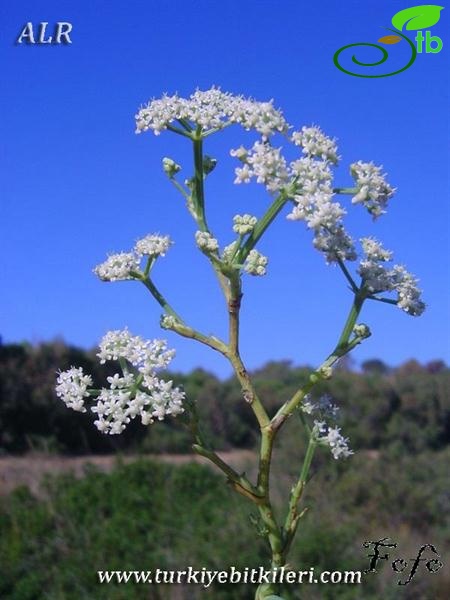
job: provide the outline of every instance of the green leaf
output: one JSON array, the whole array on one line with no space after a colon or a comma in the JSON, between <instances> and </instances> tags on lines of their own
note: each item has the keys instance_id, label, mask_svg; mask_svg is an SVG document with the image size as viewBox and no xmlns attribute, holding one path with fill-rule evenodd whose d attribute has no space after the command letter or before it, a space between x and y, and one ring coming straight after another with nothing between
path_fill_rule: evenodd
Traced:
<instances>
[{"instance_id":1,"label":"green leaf","mask_svg":"<svg viewBox=\"0 0 450 600\"><path fill-rule=\"evenodd\" d=\"M401 32L406 23L406 30L419 30L428 28L436 24L440 18L440 12L444 7L436 5L419 5L402 10L395 14L392 19L392 25Z\"/></svg>"}]
</instances>

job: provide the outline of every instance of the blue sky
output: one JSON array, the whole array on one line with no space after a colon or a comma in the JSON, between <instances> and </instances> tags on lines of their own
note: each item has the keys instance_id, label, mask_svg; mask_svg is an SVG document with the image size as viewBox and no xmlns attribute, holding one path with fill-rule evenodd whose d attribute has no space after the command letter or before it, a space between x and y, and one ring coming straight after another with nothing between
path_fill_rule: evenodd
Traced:
<instances>
[{"instance_id":1,"label":"blue sky","mask_svg":"<svg viewBox=\"0 0 450 600\"><path fill-rule=\"evenodd\" d=\"M176 245L154 270L155 281L187 321L206 332L225 333L224 305L205 258L193 247L194 224L160 168L162 156L172 156L190 173L191 157L186 141L171 134L135 136L134 115L139 106L166 91L183 95L215 84L226 91L273 100L295 127L316 123L338 140L342 160L335 183L349 184L348 165L358 159L382 163L397 191L387 215L374 224L359 206L349 211L348 225L353 236L375 235L394 251L396 259L419 277L428 309L421 318L411 318L395 307L371 302L365 308L361 320L370 325L374 335L353 353L358 362L376 356L394 365L413 357L423 362L438 358L449 361L449 248L448 13L446 8L431 33L441 36L445 46L439 54L420 54L411 69L393 77L366 79L345 75L332 64L334 51L353 42L374 42L384 34L394 13L411 5L401 2L208 1L40 1L3 4L0 29L3 78L1 156L2 215L0 233L3 252L0 333L4 342L43 341L62 336L69 343L92 348L107 330L128 326L133 333L158 337L160 308L137 282L101 283L91 271L109 252L130 249L136 239L152 231L172 235ZM271 259L267 278L245 278L241 353L251 369L271 359L290 359L297 363L319 364L335 343L352 299L338 270L325 265L303 224L280 218L259 247ZM209 218L222 243L231 241L231 218L236 213L262 214L270 201L260 185L234 186L230 148L254 142L252 135L233 128L208 140L206 151L220 160L207 185ZM72 22L72 46L20 46L13 44L26 21ZM199 365L225 376L230 371L222 358L188 340L164 333L178 353L173 367L185 371ZM394 63L407 46L389 46Z\"/></svg>"}]
</instances>

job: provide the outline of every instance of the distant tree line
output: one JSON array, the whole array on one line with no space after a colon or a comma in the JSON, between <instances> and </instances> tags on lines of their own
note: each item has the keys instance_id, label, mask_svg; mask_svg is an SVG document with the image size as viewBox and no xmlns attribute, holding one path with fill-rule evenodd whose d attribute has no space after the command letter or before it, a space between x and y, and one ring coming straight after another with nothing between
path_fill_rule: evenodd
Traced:
<instances>
[{"instance_id":1,"label":"distant tree line","mask_svg":"<svg viewBox=\"0 0 450 600\"><path fill-rule=\"evenodd\" d=\"M87 351L56 341L35 346L24 344L0 345L0 453L23 453L29 451L43 451L73 454L106 453L118 450L133 452L189 452L191 440L180 419L144 427L137 421L131 424L122 436L106 436L99 433L93 425L94 416L90 413L76 413L70 410L55 396L54 387L57 370L79 365L92 375L99 386L111 372L115 365L99 365L94 351ZM376 449L384 447L417 454L425 450L439 450L447 444L450 436L450 370L441 360L422 365L413 360L392 369L379 359L364 361L360 371L351 370L351 363L343 363L330 381L324 382L315 391L315 395L330 393L342 409L341 427L356 449ZM256 440L254 417L244 400L237 382L233 377L223 381L202 369L196 369L189 374L167 373L167 377L182 385L190 399L194 400L205 425L205 431L218 449L251 448ZM288 361L270 362L253 373L258 391L271 414L308 378L311 368L307 366L294 366Z\"/></svg>"}]
</instances>

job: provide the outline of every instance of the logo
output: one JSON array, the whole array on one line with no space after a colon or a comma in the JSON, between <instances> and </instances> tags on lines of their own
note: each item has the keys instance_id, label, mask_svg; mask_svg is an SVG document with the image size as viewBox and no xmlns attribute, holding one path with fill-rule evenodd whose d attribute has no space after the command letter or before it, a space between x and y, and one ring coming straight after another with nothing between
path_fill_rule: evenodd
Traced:
<instances>
[{"instance_id":1,"label":"logo","mask_svg":"<svg viewBox=\"0 0 450 600\"><path fill-rule=\"evenodd\" d=\"M72 31L72 24L68 22L56 22L54 29L54 35L49 35L46 39L48 22L40 22L38 27L34 28L32 22L27 22L21 31L16 41L16 44L23 44L21 43L42 45L47 44L71 44L70 32Z\"/></svg>"},{"instance_id":2,"label":"logo","mask_svg":"<svg viewBox=\"0 0 450 600\"><path fill-rule=\"evenodd\" d=\"M334 54L333 61L336 67L343 72L351 76L369 78L376 78L392 76L400 73L412 66L416 59L418 54L436 54L442 50L443 44L441 37L431 35L428 29L439 21L441 10L445 7L434 5L421 5L408 8L400 11L394 15L391 21L394 29L385 26L385 29L392 33L377 40L378 44L366 42L353 43L342 47ZM407 64L388 73L366 74L363 70L367 68L374 68L385 63L388 59L389 53L384 47L377 44L392 45L397 44L403 41L407 44ZM373 62L365 62L358 60L355 54L350 57L353 65L349 67L354 69L356 65L361 68L361 72L354 72L342 64L343 54L348 49L365 47L374 48L381 52L381 58ZM414 41L405 34L403 30L417 32Z\"/></svg>"}]
</instances>

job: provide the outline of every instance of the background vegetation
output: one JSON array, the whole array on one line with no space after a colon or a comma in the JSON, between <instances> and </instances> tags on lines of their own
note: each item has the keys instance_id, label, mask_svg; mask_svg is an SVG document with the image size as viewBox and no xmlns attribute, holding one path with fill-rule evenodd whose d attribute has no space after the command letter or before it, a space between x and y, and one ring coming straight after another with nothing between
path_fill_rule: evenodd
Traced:
<instances>
[{"instance_id":1,"label":"background vegetation","mask_svg":"<svg viewBox=\"0 0 450 600\"><path fill-rule=\"evenodd\" d=\"M120 462L110 475L88 468L83 480L66 475L46 479L38 499L24 487L0 499L0 598L10 600L113 600L197 598L252 599L252 586L220 586L204 591L193 586L99 585L95 577L97 569L206 568L214 569L266 565L266 550L263 539L255 539L250 513L253 508L224 485L223 478L210 469L197 465L170 466L141 459L126 465ZM450 416L449 386L450 370L440 360L423 366L413 360L393 370L379 360L365 361L358 373L347 363L316 393L329 392L341 407L341 426L357 454L345 461L334 461L324 449L316 457L312 478L302 503L308 507L290 560L296 569L365 569L368 563L363 542L388 536L399 544L392 557L413 558L422 544L433 543L441 554L445 568L431 575L422 566L409 586L397 586L398 577L386 563L377 573L365 576L363 586L306 586L289 590L292 598L393 599L444 600L449 588L448 566L450 498L448 479ZM0 346L0 451L3 455L42 451L64 454L190 452L190 441L179 420L145 428L136 423L124 436L104 436L96 432L90 415L71 412L54 395L55 371L79 364L101 381L107 372L96 364L94 354L56 342L38 346L22 345ZM186 375L170 374L196 402L216 449L252 448L256 439L253 418L234 379L223 381L200 369ZM253 374L260 393L272 413L308 376L309 368L271 362ZM304 445L300 424L292 418L275 455L277 478L274 484L280 506L301 464Z\"/></svg>"}]
</instances>

